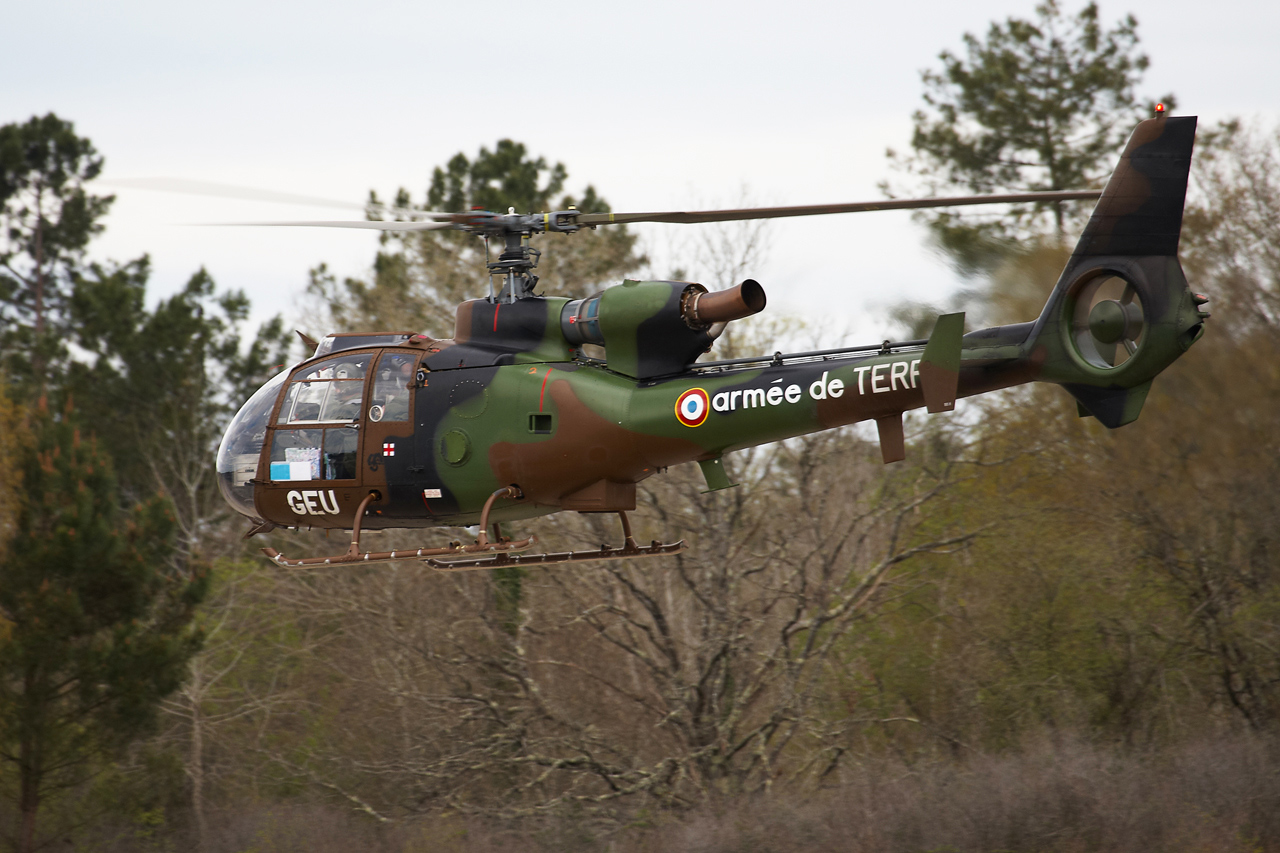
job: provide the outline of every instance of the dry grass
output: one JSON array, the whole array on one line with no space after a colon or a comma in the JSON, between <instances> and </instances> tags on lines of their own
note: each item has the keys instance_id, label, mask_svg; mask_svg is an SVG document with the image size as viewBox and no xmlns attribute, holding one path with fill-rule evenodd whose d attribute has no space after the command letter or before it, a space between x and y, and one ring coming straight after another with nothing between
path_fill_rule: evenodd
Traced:
<instances>
[{"instance_id":1,"label":"dry grass","mask_svg":"<svg viewBox=\"0 0 1280 853\"><path fill-rule=\"evenodd\" d=\"M1280 741L1239 735L1158 752L1120 752L1075 742L1036 746L1017 754L975 757L964 763L873 760L847 769L837 785L807 797L789 793L724 801L682 814L631 814L627 825L605 829L597 821L569 817L517 824L455 816L412 817L380 824L336 802L269 806L247 804L212 815L207 853L334 853L358 850L373 853L540 851L639 853L674 850L696 853L764 853L788 851L858 853L968 853L972 851L1049 851L1103 853L1110 851L1280 852ZM194 837L136 838L126 830L111 843L91 845L98 850L195 849Z\"/></svg>"},{"instance_id":2,"label":"dry grass","mask_svg":"<svg viewBox=\"0 0 1280 853\"><path fill-rule=\"evenodd\" d=\"M1242 738L1158 754L1121 756L1077 744L1007 756L983 757L963 765L906 766L883 763L865 766L841 787L804 801L737 802L722 810L707 810L622 848L635 851L673 849L714 853L804 850L808 853L831 851L1065 851L1280 851L1280 744Z\"/></svg>"}]
</instances>

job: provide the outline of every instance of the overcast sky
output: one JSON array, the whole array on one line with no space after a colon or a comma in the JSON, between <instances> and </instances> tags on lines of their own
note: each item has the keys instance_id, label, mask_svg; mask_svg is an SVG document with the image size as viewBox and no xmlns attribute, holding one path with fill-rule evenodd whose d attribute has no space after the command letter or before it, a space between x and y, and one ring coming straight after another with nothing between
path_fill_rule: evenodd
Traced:
<instances>
[{"instance_id":1,"label":"overcast sky","mask_svg":"<svg viewBox=\"0 0 1280 853\"><path fill-rule=\"evenodd\" d=\"M887 170L885 147L905 147L921 93L920 69L936 67L939 50L959 50L963 32L984 32L992 20L1035 14L1031 0L856 2L435 3L225 2L214 4L160 2L72 3L46 0L7 7L5 47L0 55L0 124L52 111L69 120L105 154L107 177L177 176L362 202L371 187L388 196L402 185L421 197L433 166L507 136L568 167L571 192L593 183L617 211L733 206L746 190L756 204L799 204L874 199ZM183 227L180 223L336 217L340 212L122 190L93 255L123 260L149 251L154 262L154 294L169 293L203 264L222 286L248 290L260 311L294 313L310 267L324 260L339 274L363 274L377 246L371 234L354 231ZM771 225L772 252L757 274L777 310L805 313L874 337L885 327L879 309L901 298L943 301L960 283L925 247L922 229L897 211L781 222ZM1181 112L1212 120L1239 114L1270 123L1280 120L1280 4L1272 0L1136 0L1101 4L1108 26L1132 11L1151 62L1140 94L1177 93ZM641 234L658 259L678 249L700 226L650 225Z\"/></svg>"}]
</instances>

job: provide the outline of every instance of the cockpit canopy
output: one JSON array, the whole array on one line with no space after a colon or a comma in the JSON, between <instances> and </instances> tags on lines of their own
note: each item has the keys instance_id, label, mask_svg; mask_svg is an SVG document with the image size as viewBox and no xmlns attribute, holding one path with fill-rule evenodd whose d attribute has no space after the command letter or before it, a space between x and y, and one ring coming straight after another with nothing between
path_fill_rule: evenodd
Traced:
<instances>
[{"instance_id":1,"label":"cockpit canopy","mask_svg":"<svg viewBox=\"0 0 1280 853\"><path fill-rule=\"evenodd\" d=\"M374 424L410 421L410 400L419 353L400 350L351 351L341 346L336 354L306 363L272 378L252 397L230 423L218 451L217 470L220 488L230 505L245 516L258 517L254 499L255 479L269 482L354 481L359 478L359 423ZM333 336L325 341L395 337L397 343L402 336L398 335ZM260 479L257 473L269 435L270 451ZM281 403L273 420L272 415L277 399Z\"/></svg>"}]
</instances>

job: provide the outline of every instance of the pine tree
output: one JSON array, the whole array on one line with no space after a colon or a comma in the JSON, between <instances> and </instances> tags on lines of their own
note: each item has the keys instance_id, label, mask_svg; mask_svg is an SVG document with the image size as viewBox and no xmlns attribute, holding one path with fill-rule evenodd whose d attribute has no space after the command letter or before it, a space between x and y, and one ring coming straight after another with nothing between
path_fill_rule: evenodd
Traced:
<instances>
[{"instance_id":1,"label":"pine tree","mask_svg":"<svg viewBox=\"0 0 1280 853\"><path fill-rule=\"evenodd\" d=\"M72 274L78 269L88 242L103 229L101 221L114 197L94 196L84 186L101 172L103 161L87 138L76 136L73 124L50 113L24 122L0 126L0 259L0 356L12 382L31 385L33 399L47 386L50 370L65 350L61 343L66 324L65 303L69 297Z\"/></svg>"},{"instance_id":2,"label":"pine tree","mask_svg":"<svg viewBox=\"0 0 1280 853\"><path fill-rule=\"evenodd\" d=\"M1014 17L991 25L985 39L965 33L965 59L944 50L939 56L943 69L922 71L926 109L915 111L910 155L900 158L893 150L887 153L902 169L923 179L930 193L982 194L1081 189L1099 185L1109 174L1120 149L1137 121L1150 115L1151 102L1141 104L1134 90L1149 61L1138 49L1137 21L1131 14L1109 31L1100 26L1098 4L1091 2L1073 16L1065 15L1056 0L1043 0L1032 22ZM1060 242L1090 208L1089 204L1061 203L1016 206L1003 213L947 212L923 214L941 247L966 272L989 268L1012 249L1038 237ZM1174 96L1165 94L1163 101L1172 109Z\"/></svg>"},{"instance_id":3,"label":"pine tree","mask_svg":"<svg viewBox=\"0 0 1280 853\"><path fill-rule=\"evenodd\" d=\"M318 298L333 327L324 331L349 331L374 328L400 328L423 331L434 337L450 337L453 332L455 307L460 301L488 294L485 244L475 235L452 230L397 234L385 232L369 280L338 279L323 265L312 270L311 293ZM414 203L407 189L400 188L394 200L395 207L460 212L477 207L505 214L510 207L523 214L573 207L588 213L609 212L609 206L590 184L577 196L562 193L569 173L563 163L549 164L544 157L531 157L525 145L504 138L491 150L483 146L473 159L459 152L444 166L435 168L422 206ZM536 273L543 279L536 292L564 296L584 296L621 279L648 261L635 252L637 236L622 225L596 230L584 229L574 234L543 234L535 244L544 254ZM377 194L370 194L371 213L381 216ZM494 258L502 246L494 244Z\"/></svg>"},{"instance_id":4,"label":"pine tree","mask_svg":"<svg viewBox=\"0 0 1280 853\"><path fill-rule=\"evenodd\" d=\"M179 553L185 555L215 547L217 520L228 510L217 488L210 454L234 412L283 363L288 363L289 341L279 315L262 325L255 336L246 332L250 301L240 291L219 291L208 272L199 269L180 291L147 307L148 268L146 258L124 265L91 263L76 279L69 310L81 356L68 366L62 385L111 455L122 495L127 500L141 500L160 490L172 501L179 525Z\"/></svg>"},{"instance_id":5,"label":"pine tree","mask_svg":"<svg viewBox=\"0 0 1280 853\"><path fill-rule=\"evenodd\" d=\"M29 440L20 455L23 498L0 578L0 756L16 768L20 824L16 848L23 853L36 849L36 820L41 804L87 779L98 760L111 755L153 725L159 700L179 687L189 660L200 646L200 632L193 624L194 609L206 593L207 575L203 566L174 561L175 516L167 499L155 498L126 511L120 510L112 465L95 440L82 434L70 409L61 417L54 417L41 405L35 414Z\"/></svg>"}]
</instances>

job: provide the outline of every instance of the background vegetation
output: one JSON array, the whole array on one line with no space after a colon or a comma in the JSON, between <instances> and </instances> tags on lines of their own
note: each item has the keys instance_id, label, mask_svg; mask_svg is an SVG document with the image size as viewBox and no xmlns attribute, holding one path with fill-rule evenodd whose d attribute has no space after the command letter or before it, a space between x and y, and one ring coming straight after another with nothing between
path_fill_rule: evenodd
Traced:
<instances>
[{"instance_id":1,"label":"background vegetation","mask_svg":"<svg viewBox=\"0 0 1280 853\"><path fill-rule=\"evenodd\" d=\"M18 850L658 849L977 850L1280 850L1280 241L1280 133L1237 121L1200 129L1181 252L1189 280L1214 300L1210 333L1156 382L1139 423L1109 433L1054 387L1034 387L969 402L960 417L913 419L908 461L888 467L853 429L738 453L729 463L742 488L704 496L697 472L678 469L642 484L637 537L686 537L692 549L664 561L444 577L413 566L290 574L257 559L212 484L212 449L233 409L292 356L281 319L247 331L248 299L197 271L183 292L146 307L147 259L95 264L84 254L111 199L91 192L102 159L68 122L52 115L0 128L0 313L6 401L0 415L0 829ZM1060 188L1103 180L1129 125L1145 111L1134 91L1145 63L1131 18L1106 31L1093 5L1069 17L1050 1L1029 21L1003 21L924 77L928 94L900 180L982 189ZM475 242L433 232L386 240L366 279L339 281L322 267L313 272L312 311L324 328L403 327L447 334L454 302L477 291ZM970 325L1030 319L1051 290L1081 212L1069 209L929 220L939 248L971 274ZM594 187L567 196L568 171L507 140L436 169L422 207L608 207ZM544 243L546 290L582 294L646 266L632 235L620 229ZM763 249L761 231L713 231L687 258L688 275L716 287L734 284ZM539 523L549 546L613 537L595 516L562 516ZM726 347L747 353L806 331L775 319L736 330ZM1029 114L1056 130L1040 148L1020 141ZM387 548L437 535L378 533ZM928 307L904 306L903 324L932 321ZM1051 105L1067 89L1075 99L1066 114ZM334 548L320 536L288 550Z\"/></svg>"}]
</instances>

